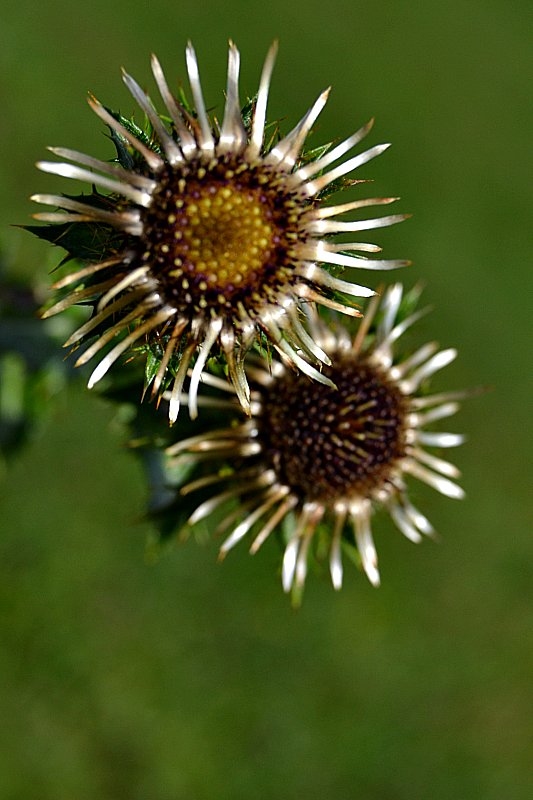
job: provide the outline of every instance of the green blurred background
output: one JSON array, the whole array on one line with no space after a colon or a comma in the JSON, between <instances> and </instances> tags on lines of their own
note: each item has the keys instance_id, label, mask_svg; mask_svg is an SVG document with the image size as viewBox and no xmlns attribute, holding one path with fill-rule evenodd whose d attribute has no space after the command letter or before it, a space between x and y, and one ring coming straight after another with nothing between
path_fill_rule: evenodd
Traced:
<instances>
[{"instance_id":1,"label":"green blurred background","mask_svg":"<svg viewBox=\"0 0 533 800\"><path fill-rule=\"evenodd\" d=\"M0 93L3 112L0 184L0 243L11 272L45 285L60 253L8 224L29 221L31 193L57 190L59 181L34 170L48 144L73 147L107 159L111 153L101 125L84 103L86 90L127 114L135 108L118 76L122 64L150 88L149 53L156 50L170 76L185 75L183 50L189 36L196 45L208 104L221 108L228 36L234 38L242 52L242 94L255 92L262 61L270 40L279 36L281 49L273 80L271 115L294 123L325 85L335 86L315 141L347 135L373 115L378 119L368 144L392 140L394 147L364 172L376 180L376 194L402 194L401 210L414 212L414 220L379 235L389 257L412 257L415 263L405 281L425 280L426 298L436 309L418 328L419 341L434 337L461 350L460 359L437 380L442 388L493 384L493 392L467 402L452 429L468 432L469 443L453 455L464 473L467 500L457 504L416 486L412 492L442 534L442 543L411 546L383 516L374 523L384 586L376 591L353 569L347 569L344 591L335 595L325 578L309 577L303 608L295 613L280 588L274 542L252 559L241 546L220 567L214 545L186 544L149 565L143 556L149 525L137 523L147 494L140 467L124 450L115 410L75 383L59 394L45 429L9 464L0 486L0 599L2 610L0 681L0 797L9 800L237 800L241 798L360 798L364 800L462 799L525 800L533 795L527 745L531 738L531 523L525 490L531 467L528 305L530 222L525 177L531 127L529 101L528 2L501 0L342 2L160 2L8 2L2 8Z\"/></svg>"}]
</instances>

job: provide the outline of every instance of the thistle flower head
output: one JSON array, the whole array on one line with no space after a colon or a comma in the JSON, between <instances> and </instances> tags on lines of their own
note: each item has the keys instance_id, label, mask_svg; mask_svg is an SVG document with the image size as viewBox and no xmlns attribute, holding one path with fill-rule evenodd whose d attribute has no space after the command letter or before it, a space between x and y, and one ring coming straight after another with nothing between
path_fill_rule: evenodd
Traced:
<instances>
[{"instance_id":1,"label":"thistle flower head","mask_svg":"<svg viewBox=\"0 0 533 800\"><path fill-rule=\"evenodd\" d=\"M171 385L169 417L176 421L184 378L194 363L190 394L193 399L200 377L210 355L221 355L241 405L250 414L250 391L243 365L246 353L259 340L265 340L295 367L322 384L331 385L331 379L321 368L329 359L301 319L301 305L312 301L354 316L361 316L351 298L372 296L371 289L331 275L330 268L386 270L405 265L406 261L371 259L366 256L381 250L375 245L361 242L335 243L334 235L386 227L406 218L402 214L347 221L341 218L348 212L389 203L396 198L368 198L338 205L324 205L324 196L350 183L345 177L389 147L382 143L343 161L343 157L360 143L371 128L371 122L333 148L327 145L310 155L305 153L305 141L328 97L325 90L295 127L282 139L266 130L267 99L277 46L268 51L255 101L241 110L239 95L239 51L230 42L225 109L220 125L206 111L195 52L190 44L185 53L194 106L172 95L158 59L152 56L152 69L166 117L161 117L147 94L126 71L122 79L149 121L150 135L91 98L90 107L110 127L119 155L119 164L112 164L66 148L50 148L62 161L37 164L45 172L90 182L106 193L79 198L39 194L32 199L60 210L35 215L39 220L63 226L85 224L108 232L107 243L95 261L56 282L55 289L70 288L44 315L56 314L76 302L92 303L93 316L68 339L68 347L95 339L76 362L81 366L95 357L101 358L88 382L94 386L122 354L143 343L158 360L150 378L154 397ZM190 413L197 413L194 399Z\"/></svg>"},{"instance_id":2,"label":"thistle flower head","mask_svg":"<svg viewBox=\"0 0 533 800\"><path fill-rule=\"evenodd\" d=\"M402 313L402 285L395 284L386 291L380 303L376 297L353 339L341 325L331 330L312 313L309 322L314 339L332 361L324 370L337 388L311 382L293 368L287 357L267 365L258 361L247 368L253 384L250 419L176 443L167 450L172 464L185 460L199 464L215 459L215 468L181 488L182 495L220 483L224 488L198 505L188 522L193 525L233 498L238 500L238 506L224 517L220 529L227 534L220 551L223 556L240 540L251 535L251 552L255 552L274 531L282 531L285 543L282 571L283 589L300 593L305 580L310 554L327 545L332 583L337 590L342 584L343 570L341 552L356 545L360 560L371 584L379 585L377 557L371 530L373 511L384 506L401 532L413 543L434 532L431 523L409 500L406 478L412 475L448 497L461 498L464 492L455 481L459 474L456 467L431 452L432 448L457 447L462 441L460 434L426 431L427 425L456 413L462 393L426 394L427 383L433 374L451 362L457 354L453 349L440 350L433 341L405 356L396 355L397 340L424 312ZM226 384L206 373L205 382L221 389ZM234 466L230 474L217 466L220 458Z\"/></svg>"}]
</instances>

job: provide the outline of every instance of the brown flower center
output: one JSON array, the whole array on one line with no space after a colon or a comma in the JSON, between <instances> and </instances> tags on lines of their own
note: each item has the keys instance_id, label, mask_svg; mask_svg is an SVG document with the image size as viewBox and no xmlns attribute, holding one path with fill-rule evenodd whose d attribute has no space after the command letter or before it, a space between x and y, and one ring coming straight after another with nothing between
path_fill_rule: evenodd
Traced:
<instances>
[{"instance_id":1,"label":"brown flower center","mask_svg":"<svg viewBox=\"0 0 533 800\"><path fill-rule=\"evenodd\" d=\"M148 265L160 284L168 302L184 310L191 307L196 311L209 308L217 313L232 312L244 301L248 311L258 308L261 302L272 299L293 270L297 259L294 247L296 240L304 238L301 221L301 203L286 188L283 176L259 163L251 165L234 157L167 168L159 177L159 185L153 196L150 207L144 212L141 261Z\"/></svg>"},{"instance_id":2,"label":"brown flower center","mask_svg":"<svg viewBox=\"0 0 533 800\"><path fill-rule=\"evenodd\" d=\"M382 371L367 363L354 361L348 354L336 357L334 366L326 369L326 374L337 384L337 390L308 380L305 376L286 371L281 378L273 382L264 395L262 416L259 421L259 438L268 462L276 472L279 482L287 485L303 499L330 503L364 496L386 485L394 466L406 454L406 430L407 402L397 387Z\"/></svg>"}]
</instances>

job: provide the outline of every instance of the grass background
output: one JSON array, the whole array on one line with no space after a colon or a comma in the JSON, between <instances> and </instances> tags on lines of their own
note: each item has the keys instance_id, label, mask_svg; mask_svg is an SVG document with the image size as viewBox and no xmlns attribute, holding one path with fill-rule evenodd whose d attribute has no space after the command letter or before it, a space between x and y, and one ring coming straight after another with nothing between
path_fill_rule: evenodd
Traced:
<instances>
[{"instance_id":1,"label":"grass background","mask_svg":"<svg viewBox=\"0 0 533 800\"><path fill-rule=\"evenodd\" d=\"M134 106L118 76L122 64L150 87L149 53L156 50L170 76L185 75L183 49L189 36L197 46L207 103L221 107L227 37L235 38L243 56L243 94L255 92L262 60L272 38L279 36L281 47L273 83L271 115L294 123L326 84L335 87L318 129L317 141L347 135L373 115L378 119L369 144L389 139L395 146L364 173L376 179L376 193L401 194L414 220L379 235L389 257L408 256L416 261L405 281L423 278L435 313L420 324L417 335L460 347L461 357L439 381L445 387L493 384L493 392L467 403L454 427L469 433L469 443L454 455L464 472L467 499L461 505L414 487L414 494L444 537L440 545L411 546L383 516L375 526L384 586L376 592L353 570L347 570L345 590L336 595L326 581L310 576L303 608L294 613L279 587L274 543L253 560L242 546L218 566L215 546L190 543L148 566L143 555L148 526L136 523L146 494L139 466L125 454L113 410L75 383L59 396L47 428L12 463L0 486L0 600L2 611L0 678L0 797L10 800L234 800L242 798L351 798L393 800L469 798L527 800L532 791L527 745L531 732L531 518L525 487L531 470L529 288L529 186L525 181L530 131L526 2L499 0L344 2L189 2L6 2L2 12L0 90L3 108L0 166L0 242L13 272L44 284L58 254L8 224L28 220L31 193L57 190L60 180L34 171L46 144L69 146L107 159L110 153L101 125L84 104L88 88L108 104L130 114Z\"/></svg>"}]
</instances>

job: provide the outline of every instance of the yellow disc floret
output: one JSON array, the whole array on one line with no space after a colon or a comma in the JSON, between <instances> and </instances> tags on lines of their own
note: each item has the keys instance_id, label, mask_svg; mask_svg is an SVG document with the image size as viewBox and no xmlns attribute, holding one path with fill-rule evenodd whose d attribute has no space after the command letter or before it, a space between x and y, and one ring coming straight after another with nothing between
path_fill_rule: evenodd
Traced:
<instances>
[{"instance_id":1,"label":"yellow disc floret","mask_svg":"<svg viewBox=\"0 0 533 800\"><path fill-rule=\"evenodd\" d=\"M271 257L273 226L266 218L264 208L253 192L238 190L228 185L211 191L212 187L207 187L196 202L188 203L184 211L187 223L176 242L174 253L176 258L193 263L197 272L204 273L209 284L217 285L221 290L229 284L242 284L253 272L257 273Z\"/></svg>"}]
</instances>

